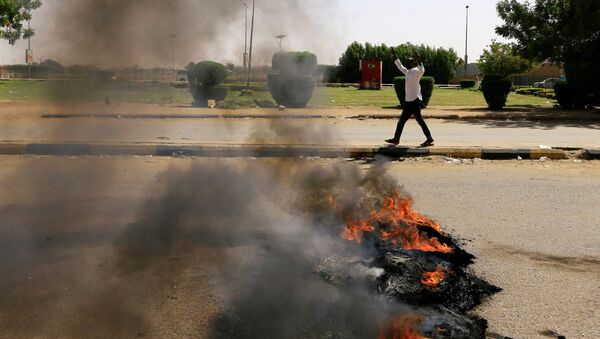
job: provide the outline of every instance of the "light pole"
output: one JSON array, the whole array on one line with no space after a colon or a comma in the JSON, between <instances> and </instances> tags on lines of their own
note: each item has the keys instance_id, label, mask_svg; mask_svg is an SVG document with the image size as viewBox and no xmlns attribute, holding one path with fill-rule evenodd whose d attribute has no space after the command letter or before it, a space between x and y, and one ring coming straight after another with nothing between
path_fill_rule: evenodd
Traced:
<instances>
[{"instance_id":1,"label":"light pole","mask_svg":"<svg viewBox=\"0 0 600 339\"><path fill-rule=\"evenodd\" d=\"M177 72L175 68L175 40L177 36L177 34L173 33L168 37L170 37L171 43L171 69L173 73L174 81L177 81Z\"/></svg>"},{"instance_id":2,"label":"light pole","mask_svg":"<svg viewBox=\"0 0 600 339\"><path fill-rule=\"evenodd\" d=\"M170 35L171 41L171 57L172 65L171 65L173 72L175 69L175 40L177 36L177 34L172 34Z\"/></svg>"},{"instance_id":3,"label":"light pole","mask_svg":"<svg viewBox=\"0 0 600 339\"><path fill-rule=\"evenodd\" d=\"M29 78L32 78L32 70L33 56L33 52L31 48L31 37L28 37L28 48L26 54L26 60L28 64L29 68L28 67ZM30 32L31 28L31 16L28 21L28 29Z\"/></svg>"},{"instance_id":4,"label":"light pole","mask_svg":"<svg viewBox=\"0 0 600 339\"><path fill-rule=\"evenodd\" d=\"M243 59L244 73L245 75L247 71L248 55L248 3L244 2L245 10L245 43Z\"/></svg>"},{"instance_id":5,"label":"light pole","mask_svg":"<svg viewBox=\"0 0 600 339\"><path fill-rule=\"evenodd\" d=\"M465 44L465 58L464 60L465 64L465 76L467 75L468 65L468 34L469 14L469 5L467 5L466 8L466 25Z\"/></svg>"},{"instance_id":6,"label":"light pole","mask_svg":"<svg viewBox=\"0 0 600 339\"><path fill-rule=\"evenodd\" d=\"M282 43L283 39L287 37L287 35L279 35L275 37L275 38L279 40L278 45L279 43L280 51L281 53L283 50L283 48Z\"/></svg>"},{"instance_id":7,"label":"light pole","mask_svg":"<svg viewBox=\"0 0 600 339\"><path fill-rule=\"evenodd\" d=\"M250 81L252 62L253 40L254 31L255 9L255 0L253 0L252 9L252 19L251 24L250 43L249 54L248 65L247 78L246 91L249 92L250 88Z\"/></svg>"}]
</instances>

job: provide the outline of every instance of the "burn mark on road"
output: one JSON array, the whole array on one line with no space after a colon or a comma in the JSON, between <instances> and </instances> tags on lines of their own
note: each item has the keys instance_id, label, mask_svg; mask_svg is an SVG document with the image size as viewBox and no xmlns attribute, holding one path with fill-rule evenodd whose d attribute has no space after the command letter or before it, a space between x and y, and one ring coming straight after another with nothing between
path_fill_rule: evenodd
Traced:
<instances>
[{"instance_id":1,"label":"burn mark on road","mask_svg":"<svg viewBox=\"0 0 600 339\"><path fill-rule=\"evenodd\" d=\"M498 245L494 248L503 253L504 253L516 256L522 256L539 263L545 265L558 269L566 271L581 272L600 271L600 259L597 257L587 256L573 257L556 255L520 249L514 247L502 245Z\"/></svg>"}]
</instances>

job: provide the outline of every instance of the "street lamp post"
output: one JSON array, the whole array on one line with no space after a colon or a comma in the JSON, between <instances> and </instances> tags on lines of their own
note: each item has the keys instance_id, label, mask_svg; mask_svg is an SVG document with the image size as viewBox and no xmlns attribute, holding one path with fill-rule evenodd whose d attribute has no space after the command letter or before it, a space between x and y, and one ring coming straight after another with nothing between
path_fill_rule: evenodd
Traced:
<instances>
[{"instance_id":1,"label":"street lamp post","mask_svg":"<svg viewBox=\"0 0 600 339\"><path fill-rule=\"evenodd\" d=\"M468 34L469 14L469 5L467 5L466 8L466 25L465 44L465 58L464 60L465 64L465 76L467 75L468 65Z\"/></svg>"},{"instance_id":2,"label":"street lamp post","mask_svg":"<svg viewBox=\"0 0 600 339\"><path fill-rule=\"evenodd\" d=\"M280 52L284 51L283 50L283 47L282 42L283 44L283 39L287 37L287 35L282 35L284 34L280 35L279 35L275 37L275 38L279 40L278 43L280 48Z\"/></svg>"},{"instance_id":3,"label":"street lamp post","mask_svg":"<svg viewBox=\"0 0 600 339\"><path fill-rule=\"evenodd\" d=\"M177 36L176 34L172 34L170 35L171 41L171 54L172 60L171 64L172 70L175 70L175 40Z\"/></svg>"},{"instance_id":4,"label":"street lamp post","mask_svg":"<svg viewBox=\"0 0 600 339\"><path fill-rule=\"evenodd\" d=\"M252 7L252 17L251 24L250 43L248 65L247 78L246 91L249 92L250 88L250 81L252 62L253 40L254 31L255 11L255 0L253 0Z\"/></svg>"},{"instance_id":5,"label":"street lamp post","mask_svg":"<svg viewBox=\"0 0 600 339\"><path fill-rule=\"evenodd\" d=\"M171 41L171 69L173 73L174 80L176 81L177 79L177 72L175 68L175 40L177 36L178 35L174 33L169 36Z\"/></svg>"},{"instance_id":6,"label":"street lamp post","mask_svg":"<svg viewBox=\"0 0 600 339\"><path fill-rule=\"evenodd\" d=\"M243 59L244 74L246 75L247 73L248 53L248 3L244 2L245 10L245 41Z\"/></svg>"}]
</instances>

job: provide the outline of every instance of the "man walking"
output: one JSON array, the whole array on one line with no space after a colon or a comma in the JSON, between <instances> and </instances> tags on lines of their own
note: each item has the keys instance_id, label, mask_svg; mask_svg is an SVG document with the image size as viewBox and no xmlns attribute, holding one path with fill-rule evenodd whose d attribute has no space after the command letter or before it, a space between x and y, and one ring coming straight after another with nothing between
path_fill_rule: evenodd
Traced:
<instances>
[{"instance_id":1,"label":"man walking","mask_svg":"<svg viewBox=\"0 0 600 339\"><path fill-rule=\"evenodd\" d=\"M422 99L420 81L425 72L425 69L418 54L417 53L416 58L409 58L406 62L406 68L398 58L394 50L392 48L392 54L395 64L398 68L406 77L405 84L405 102L402 113L399 120L395 134L393 139L386 140L386 142L394 145L398 145L406 122L414 115L416 120L421 127L427 139L420 147L432 146L434 142L428 127L423 118L421 112L421 103Z\"/></svg>"}]
</instances>

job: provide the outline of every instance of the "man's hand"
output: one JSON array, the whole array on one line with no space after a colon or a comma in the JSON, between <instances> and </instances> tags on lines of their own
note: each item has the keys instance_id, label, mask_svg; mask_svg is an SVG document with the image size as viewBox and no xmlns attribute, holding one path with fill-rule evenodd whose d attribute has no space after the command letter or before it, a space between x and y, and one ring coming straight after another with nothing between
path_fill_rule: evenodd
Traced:
<instances>
[{"instance_id":1,"label":"man's hand","mask_svg":"<svg viewBox=\"0 0 600 339\"><path fill-rule=\"evenodd\" d=\"M414 55L414 57L418 65L421 65L422 63L420 54L417 52L415 52Z\"/></svg>"},{"instance_id":2,"label":"man's hand","mask_svg":"<svg viewBox=\"0 0 600 339\"><path fill-rule=\"evenodd\" d=\"M394 61L398 59L398 58L394 49L392 47L391 51L392 57Z\"/></svg>"}]
</instances>

